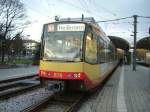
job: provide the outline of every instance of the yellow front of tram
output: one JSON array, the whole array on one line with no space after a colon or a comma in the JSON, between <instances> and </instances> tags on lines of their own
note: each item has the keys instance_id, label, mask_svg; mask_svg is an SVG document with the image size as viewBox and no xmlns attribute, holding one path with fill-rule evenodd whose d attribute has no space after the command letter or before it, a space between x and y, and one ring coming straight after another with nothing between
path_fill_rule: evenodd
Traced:
<instances>
[{"instance_id":1,"label":"yellow front of tram","mask_svg":"<svg viewBox=\"0 0 150 112\"><path fill-rule=\"evenodd\" d=\"M41 79L44 79L44 81L49 80L55 80L68 81L71 88L79 90L81 89L86 90L91 88L95 86L98 82L100 75L100 70L99 65L98 63L94 63L90 64L85 61L90 59L87 59L95 56L93 55L97 55L97 51L91 49L93 45L93 43L97 40L91 41L90 39L94 38L89 34L91 33L87 33L86 25L85 23L69 22L65 23L55 22L57 23L53 23L44 25L42 39L42 44L41 57L39 75ZM85 47L85 44L88 44L88 48ZM87 39L84 38L86 37ZM96 47L98 46L93 46Z\"/></svg>"}]
</instances>

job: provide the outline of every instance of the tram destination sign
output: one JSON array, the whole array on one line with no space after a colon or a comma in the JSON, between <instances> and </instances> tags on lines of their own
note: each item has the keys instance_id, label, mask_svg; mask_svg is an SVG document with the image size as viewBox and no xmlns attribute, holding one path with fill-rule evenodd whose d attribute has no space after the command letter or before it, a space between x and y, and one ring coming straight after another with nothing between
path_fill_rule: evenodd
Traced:
<instances>
[{"instance_id":1,"label":"tram destination sign","mask_svg":"<svg viewBox=\"0 0 150 112\"><path fill-rule=\"evenodd\" d=\"M57 27L57 31L84 31L85 29L85 24L58 24Z\"/></svg>"}]
</instances>

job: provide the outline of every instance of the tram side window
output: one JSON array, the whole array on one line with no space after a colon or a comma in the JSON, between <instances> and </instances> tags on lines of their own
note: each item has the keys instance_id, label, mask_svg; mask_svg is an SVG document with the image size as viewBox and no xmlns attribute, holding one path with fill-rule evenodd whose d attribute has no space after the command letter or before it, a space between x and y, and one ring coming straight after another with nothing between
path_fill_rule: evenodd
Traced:
<instances>
[{"instance_id":1,"label":"tram side window","mask_svg":"<svg viewBox=\"0 0 150 112\"><path fill-rule=\"evenodd\" d=\"M113 56L112 57L112 52L111 45L112 44L108 43L108 54L107 52L108 58L108 62L111 61Z\"/></svg>"},{"instance_id":2,"label":"tram side window","mask_svg":"<svg viewBox=\"0 0 150 112\"><path fill-rule=\"evenodd\" d=\"M86 37L86 42L85 55L85 61L89 63L96 64L97 62L97 42L96 37L91 34L93 33L88 33Z\"/></svg>"},{"instance_id":3,"label":"tram side window","mask_svg":"<svg viewBox=\"0 0 150 112\"><path fill-rule=\"evenodd\" d=\"M110 53L108 46L108 42L104 41L106 40L100 39L100 47L101 45L100 49L101 47L100 52L100 63L104 63L108 62L110 57L109 56L109 51Z\"/></svg>"},{"instance_id":4,"label":"tram side window","mask_svg":"<svg viewBox=\"0 0 150 112\"><path fill-rule=\"evenodd\" d=\"M105 56L105 62L109 62L110 60L110 54L109 43L107 41L105 44L105 50L104 48Z\"/></svg>"},{"instance_id":5,"label":"tram side window","mask_svg":"<svg viewBox=\"0 0 150 112\"><path fill-rule=\"evenodd\" d=\"M99 36L100 41L99 39L100 42L99 49L100 56L99 54L100 58L99 56L100 62L100 63L104 63L105 62L105 58L104 45L104 40L100 37Z\"/></svg>"},{"instance_id":6,"label":"tram side window","mask_svg":"<svg viewBox=\"0 0 150 112\"><path fill-rule=\"evenodd\" d=\"M115 53L114 49L114 45L113 47L112 43L109 43L109 51L110 51L108 55L109 55L109 61L113 61L115 58L114 51Z\"/></svg>"}]
</instances>

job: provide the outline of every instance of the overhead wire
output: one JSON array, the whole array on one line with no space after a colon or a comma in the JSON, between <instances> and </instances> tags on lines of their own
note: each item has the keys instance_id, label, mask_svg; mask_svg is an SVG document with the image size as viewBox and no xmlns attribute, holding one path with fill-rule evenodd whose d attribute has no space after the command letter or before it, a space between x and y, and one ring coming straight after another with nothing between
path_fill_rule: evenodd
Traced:
<instances>
[{"instance_id":1,"label":"overhead wire","mask_svg":"<svg viewBox=\"0 0 150 112\"><path fill-rule=\"evenodd\" d=\"M92 12L91 10L87 9L88 5L88 4L84 2L86 1L82 1L82 2L79 0L80 4L81 4L82 8L76 5L72 4L72 3L65 0L62 0L60 1L68 4L78 9L85 11L87 13L97 15L98 18L99 17L103 17L99 15L98 16L97 14ZM131 17L126 17L114 19L109 20L97 21L95 22L99 23L106 22L111 22L118 21L130 18L133 18L133 16L129 16ZM30 7L30 9L37 13L41 15L41 13L39 11L35 10L34 9ZM136 17L146 18L150 18L149 16L138 16ZM115 14L111 12L109 13L115 16ZM44 8L47 8L46 11L49 7L50 6ZM113 23L116 24L121 24L119 23ZM97 7L94 8L97 9ZM46 4L45 2L44 5Z\"/></svg>"},{"instance_id":2,"label":"overhead wire","mask_svg":"<svg viewBox=\"0 0 150 112\"><path fill-rule=\"evenodd\" d=\"M111 11L104 7L99 5L99 7L108 13L114 16L117 16L117 14ZM94 7L96 10L100 10L97 8L97 4L94 2L96 1L86 0L89 1L91 5L96 6Z\"/></svg>"},{"instance_id":3,"label":"overhead wire","mask_svg":"<svg viewBox=\"0 0 150 112\"><path fill-rule=\"evenodd\" d=\"M78 0L82 7L91 14L94 15L99 18L107 18L101 15L99 14L101 13L97 12L98 8L96 6L95 8L93 4L91 4L91 2L87 0L88 1L82 0ZM93 10L89 10L89 8L91 9ZM94 2L94 1L93 0L93 2Z\"/></svg>"},{"instance_id":4,"label":"overhead wire","mask_svg":"<svg viewBox=\"0 0 150 112\"><path fill-rule=\"evenodd\" d=\"M120 22L118 21L123 20L133 18L133 16L129 16L131 17L127 17L119 18L110 20L98 21L95 22L99 23L108 23L106 22L113 24L114 24L115 26L119 24L115 23L115 25L114 22ZM114 34L121 35L126 34L130 32L129 30L123 30L125 31L118 32L114 32L114 31L110 33L112 34L116 35ZM130 24L128 24L128 25L132 24L130 23L132 22L125 22Z\"/></svg>"},{"instance_id":5,"label":"overhead wire","mask_svg":"<svg viewBox=\"0 0 150 112\"><path fill-rule=\"evenodd\" d=\"M89 5L88 9L90 6L90 9L95 9L91 11L94 11L94 14L99 15L96 17L98 17L101 18L99 17L108 18L103 16L102 16L99 10L96 6L96 5L91 4L94 3L94 0L92 3L88 0L86 1L84 0L86 4L90 4Z\"/></svg>"},{"instance_id":6,"label":"overhead wire","mask_svg":"<svg viewBox=\"0 0 150 112\"><path fill-rule=\"evenodd\" d=\"M98 23L103 22L109 22L122 20L130 18L132 18L132 16L128 17L119 18L110 20L99 21L95 21Z\"/></svg>"},{"instance_id":7,"label":"overhead wire","mask_svg":"<svg viewBox=\"0 0 150 112\"><path fill-rule=\"evenodd\" d=\"M79 0L79 1L85 10L86 10L91 13L92 13L92 10L89 10L89 6L87 2L84 0ZM91 9L91 8L90 7L90 9Z\"/></svg>"},{"instance_id":8,"label":"overhead wire","mask_svg":"<svg viewBox=\"0 0 150 112\"><path fill-rule=\"evenodd\" d=\"M37 10L36 10L32 8L28 5L26 6L30 9L28 10L31 10L39 15L43 16L42 13Z\"/></svg>"},{"instance_id":9,"label":"overhead wire","mask_svg":"<svg viewBox=\"0 0 150 112\"><path fill-rule=\"evenodd\" d=\"M93 14L90 10L86 9L82 8L84 7L80 7L76 5L72 4L72 3L65 0L58 0L60 1L68 4L78 9L85 11L86 13L95 15L95 16L104 18L106 17L103 17L94 13Z\"/></svg>"},{"instance_id":10,"label":"overhead wire","mask_svg":"<svg viewBox=\"0 0 150 112\"><path fill-rule=\"evenodd\" d=\"M150 18L150 16L138 16L136 17L146 18Z\"/></svg>"},{"instance_id":11,"label":"overhead wire","mask_svg":"<svg viewBox=\"0 0 150 112\"><path fill-rule=\"evenodd\" d=\"M44 0L40 0L41 4L45 7L43 8L45 12L46 10L47 14L48 12L49 14L48 3L45 3L48 1Z\"/></svg>"}]
</instances>

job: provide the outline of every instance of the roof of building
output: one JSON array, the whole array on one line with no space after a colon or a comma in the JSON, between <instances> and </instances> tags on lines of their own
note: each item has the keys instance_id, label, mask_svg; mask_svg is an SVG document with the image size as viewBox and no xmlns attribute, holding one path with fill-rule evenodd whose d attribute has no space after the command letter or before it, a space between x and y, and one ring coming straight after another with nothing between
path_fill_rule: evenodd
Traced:
<instances>
[{"instance_id":1,"label":"roof of building","mask_svg":"<svg viewBox=\"0 0 150 112\"><path fill-rule=\"evenodd\" d=\"M108 36L113 43L116 47L117 48L118 48L128 51L130 46L128 42L124 39L120 37L112 36Z\"/></svg>"},{"instance_id":2,"label":"roof of building","mask_svg":"<svg viewBox=\"0 0 150 112\"><path fill-rule=\"evenodd\" d=\"M136 45L138 49L139 48L150 49L150 35L149 37L145 37L139 40Z\"/></svg>"}]
</instances>

